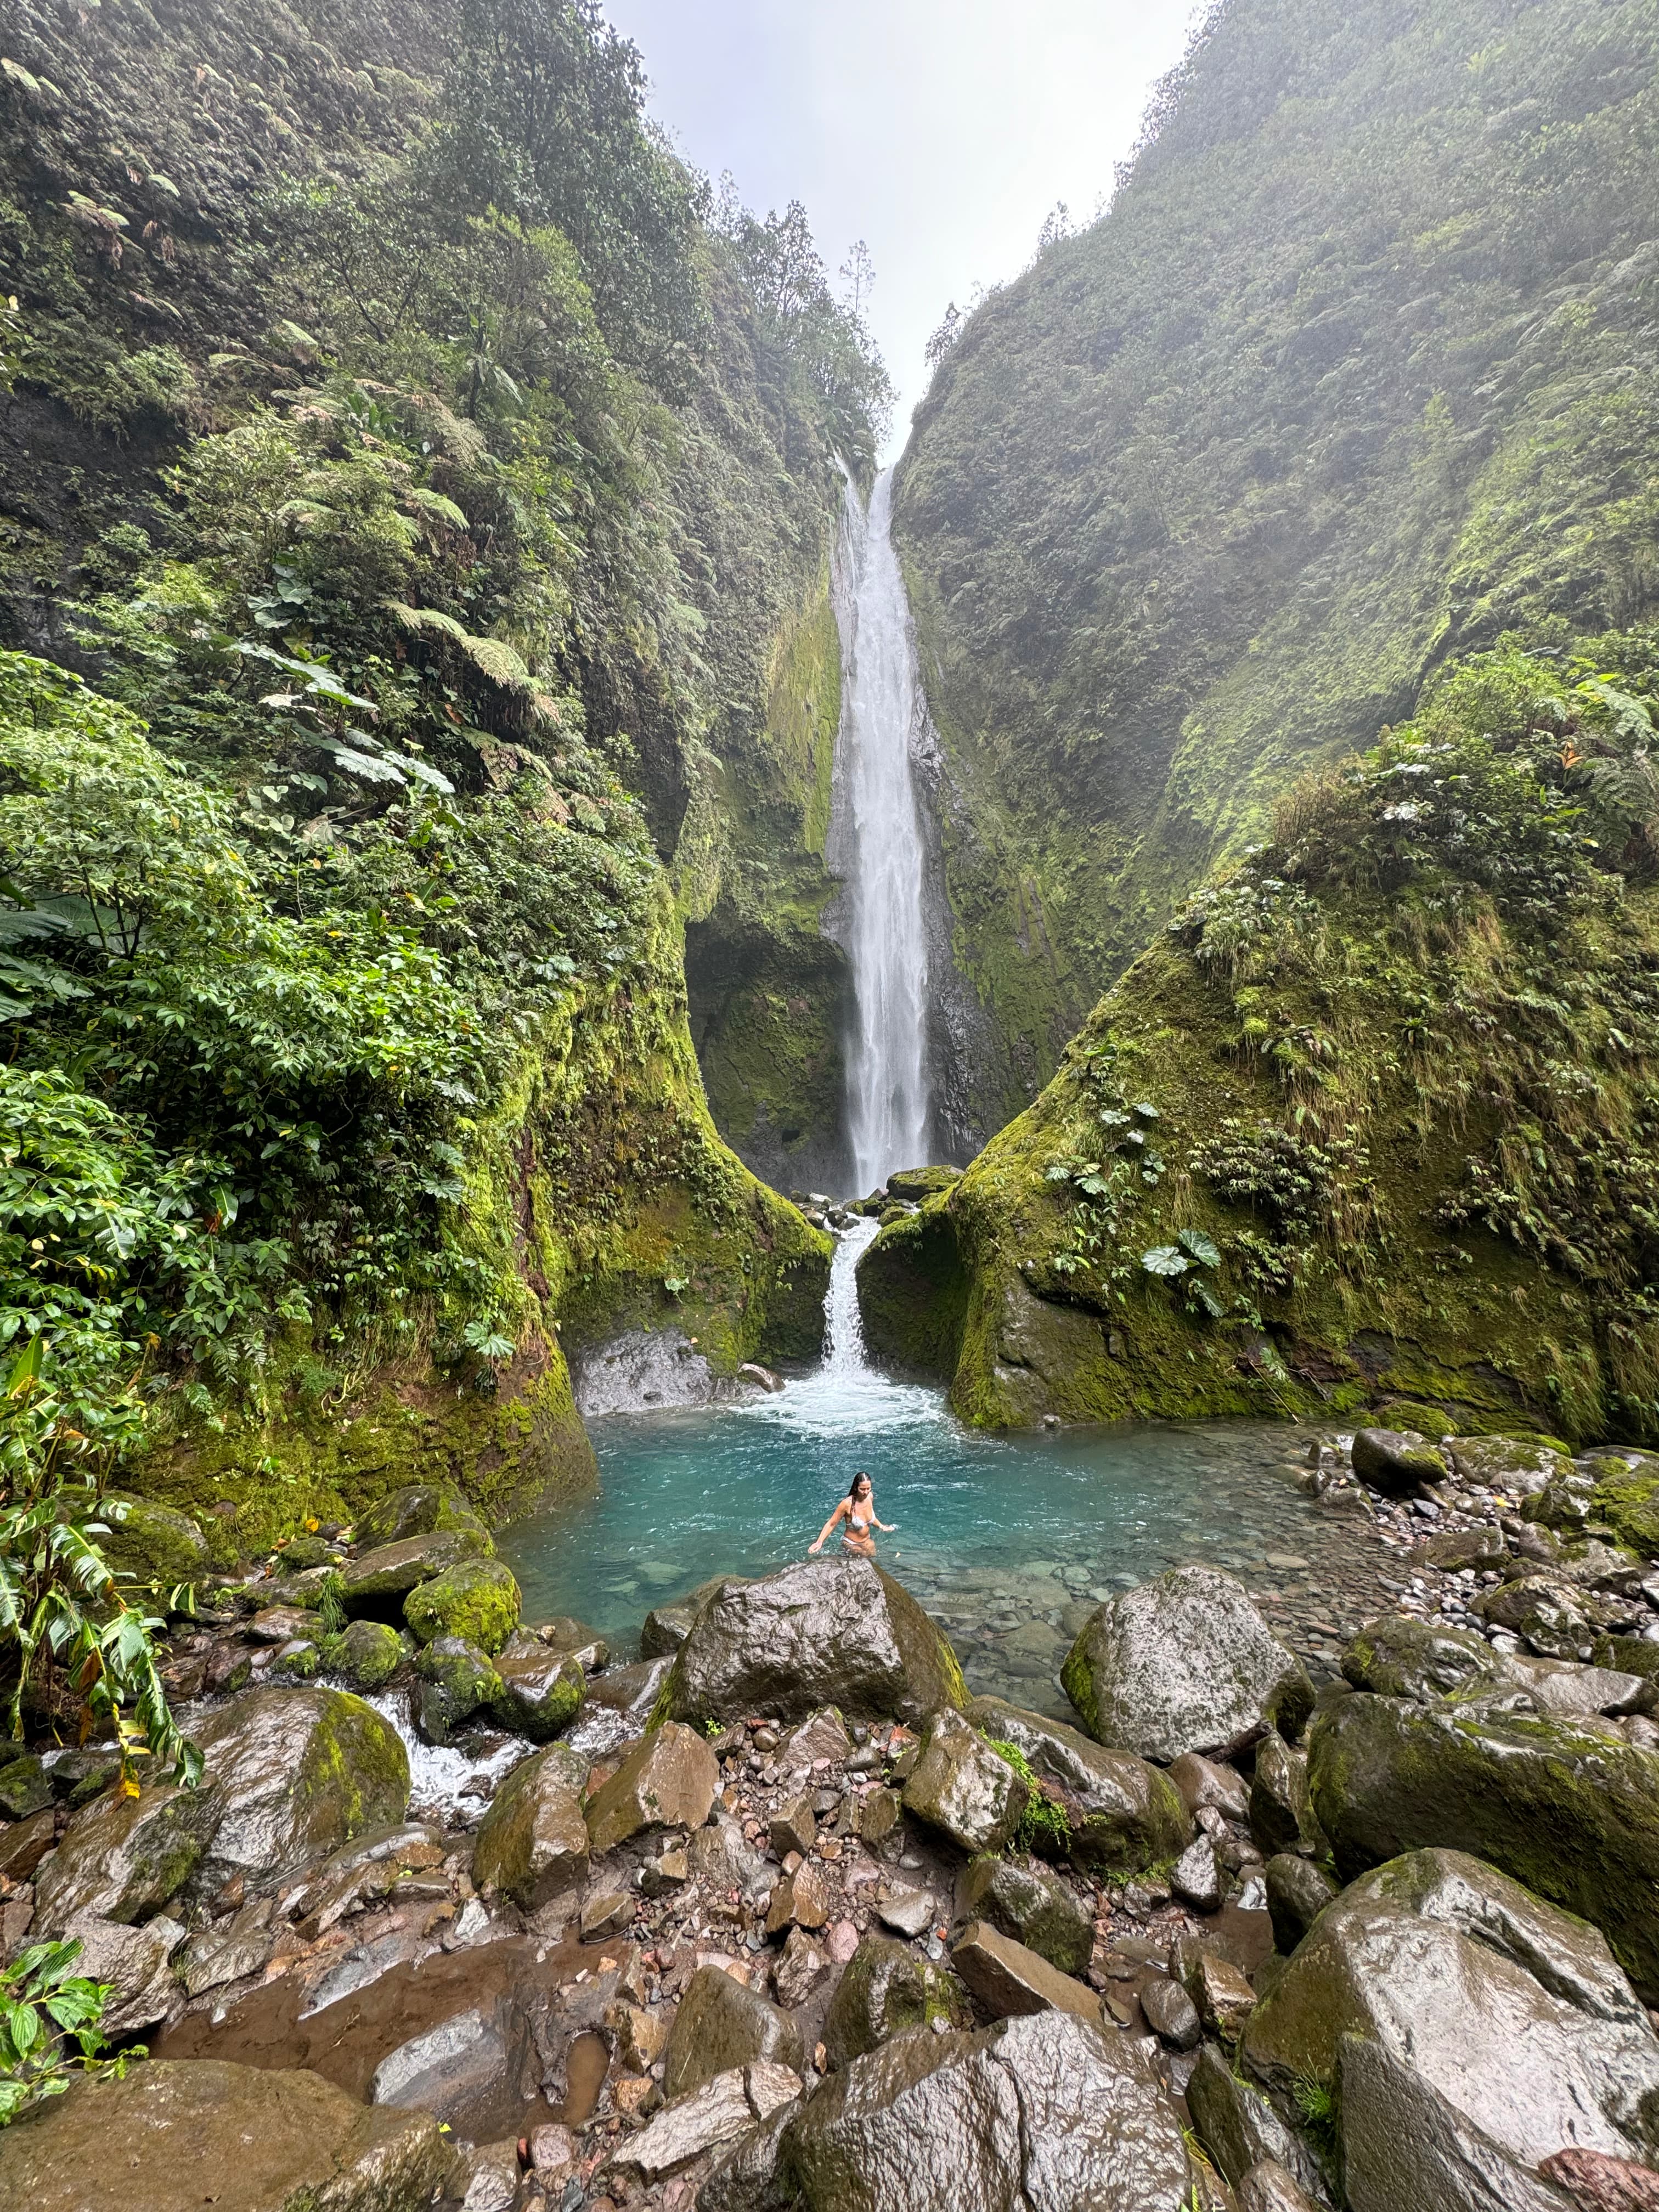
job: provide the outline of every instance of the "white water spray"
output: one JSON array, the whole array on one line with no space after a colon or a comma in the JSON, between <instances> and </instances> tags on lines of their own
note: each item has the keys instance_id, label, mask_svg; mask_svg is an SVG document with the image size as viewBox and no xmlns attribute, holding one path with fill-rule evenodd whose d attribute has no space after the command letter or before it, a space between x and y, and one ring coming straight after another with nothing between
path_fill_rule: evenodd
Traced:
<instances>
[{"instance_id":1,"label":"white water spray","mask_svg":"<svg viewBox=\"0 0 1659 2212\"><path fill-rule=\"evenodd\" d=\"M846 536L852 551L851 637L847 654L842 731L849 906L848 952L854 985L855 1023L848 1057L848 1131L857 1190L872 1192L895 1170L926 1164L928 1156L930 1103L927 1049L928 975L922 902L923 847L910 759L921 694L907 597L890 533L892 473L887 470L876 481L866 514L848 478Z\"/></svg>"}]
</instances>

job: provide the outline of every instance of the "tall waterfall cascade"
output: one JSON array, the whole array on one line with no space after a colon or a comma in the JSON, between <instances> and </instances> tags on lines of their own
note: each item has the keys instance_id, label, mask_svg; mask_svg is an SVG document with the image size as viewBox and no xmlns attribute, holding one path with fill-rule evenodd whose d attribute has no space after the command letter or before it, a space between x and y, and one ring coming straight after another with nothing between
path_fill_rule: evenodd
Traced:
<instances>
[{"instance_id":1,"label":"tall waterfall cascade","mask_svg":"<svg viewBox=\"0 0 1659 2212\"><path fill-rule=\"evenodd\" d=\"M926 1164L929 1152L931 1099L927 1063L928 957L923 908L924 848L912 766L912 739L924 711L907 594L891 537L892 471L878 476L866 511L848 478L843 545L849 567L840 763L848 911L846 945L852 969L856 1012L847 1060L848 1137L857 1191L872 1191L895 1170Z\"/></svg>"}]
</instances>

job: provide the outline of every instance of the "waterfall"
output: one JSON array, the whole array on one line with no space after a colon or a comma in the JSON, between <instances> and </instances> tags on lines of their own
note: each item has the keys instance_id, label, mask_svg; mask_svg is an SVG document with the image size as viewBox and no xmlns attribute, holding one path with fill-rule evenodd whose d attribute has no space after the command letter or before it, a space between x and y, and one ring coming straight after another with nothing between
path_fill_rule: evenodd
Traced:
<instances>
[{"instance_id":1,"label":"waterfall","mask_svg":"<svg viewBox=\"0 0 1659 2212\"><path fill-rule=\"evenodd\" d=\"M852 969L856 1011L847 1060L848 1133L856 1188L867 1194L896 1169L927 1164L930 1150L930 1090L927 1068L928 973L922 899L924 853L910 753L921 695L907 597L890 533L892 471L878 477L866 514L848 477L844 536L850 568L839 775L848 899L847 948Z\"/></svg>"}]
</instances>

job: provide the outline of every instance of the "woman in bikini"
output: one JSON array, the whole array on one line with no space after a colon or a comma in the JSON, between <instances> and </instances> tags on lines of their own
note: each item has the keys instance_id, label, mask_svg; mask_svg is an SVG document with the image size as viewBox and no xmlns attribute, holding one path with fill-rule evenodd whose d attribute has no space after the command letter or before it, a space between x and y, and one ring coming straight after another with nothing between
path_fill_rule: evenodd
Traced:
<instances>
[{"instance_id":1,"label":"woman in bikini","mask_svg":"<svg viewBox=\"0 0 1659 2212\"><path fill-rule=\"evenodd\" d=\"M869 1474L861 1471L855 1475L848 1496L841 1500L809 1551L817 1555L838 1523L846 1521L842 1539L842 1549L873 1559L876 1550L870 1532L873 1528L890 1534L897 1525L881 1522L876 1516Z\"/></svg>"}]
</instances>

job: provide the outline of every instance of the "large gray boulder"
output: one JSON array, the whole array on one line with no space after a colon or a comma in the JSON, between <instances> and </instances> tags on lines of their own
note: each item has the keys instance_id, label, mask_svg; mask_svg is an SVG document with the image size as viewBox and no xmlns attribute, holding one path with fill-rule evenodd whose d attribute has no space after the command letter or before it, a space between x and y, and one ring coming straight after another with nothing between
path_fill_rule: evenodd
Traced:
<instances>
[{"instance_id":1,"label":"large gray boulder","mask_svg":"<svg viewBox=\"0 0 1659 2212\"><path fill-rule=\"evenodd\" d=\"M477 1834L471 1871L476 1882L495 1889L529 1912L586 1877L589 1864L589 1836L582 1799L590 1762L567 1745L555 1743L519 1765L499 1784Z\"/></svg>"},{"instance_id":2,"label":"large gray boulder","mask_svg":"<svg viewBox=\"0 0 1659 2212\"><path fill-rule=\"evenodd\" d=\"M1598 1926L1646 2002L1659 2002L1659 1756L1628 1741L1613 1723L1355 1694L1322 1711L1310 1733L1310 1782L1313 1808L1345 1881L1404 1853L1435 1845L1474 1853L1546 1899Z\"/></svg>"},{"instance_id":3,"label":"large gray boulder","mask_svg":"<svg viewBox=\"0 0 1659 2212\"><path fill-rule=\"evenodd\" d=\"M145 2212L210 2204L216 2212L298 2212L302 2205L333 2212L422 2212L448 2179L453 2158L431 2113L365 2106L313 2071L255 2068L214 2061L151 2061L134 2067L124 2079L81 2082L0 2133L0 2203L40 2212Z\"/></svg>"},{"instance_id":4,"label":"large gray boulder","mask_svg":"<svg viewBox=\"0 0 1659 2212\"><path fill-rule=\"evenodd\" d=\"M972 1852L1005 1850L1017 1835L1030 1798L1029 1788L1010 1763L956 1711L948 1709L932 1717L921 1756L903 1787L904 1809L951 1839L964 1850Z\"/></svg>"},{"instance_id":5,"label":"large gray boulder","mask_svg":"<svg viewBox=\"0 0 1659 2212\"><path fill-rule=\"evenodd\" d=\"M1062 1685L1091 1734L1100 1741L1166 1763L1188 1752L1226 1755L1249 1747L1273 1725L1294 1736L1313 1704L1312 1687L1300 1662L1272 1632L1237 1578L1219 1570L1195 1565L1178 1568L1098 1607L1080 1632L1061 1668Z\"/></svg>"},{"instance_id":6,"label":"large gray boulder","mask_svg":"<svg viewBox=\"0 0 1659 2212\"><path fill-rule=\"evenodd\" d=\"M126 1924L144 1921L190 1884L192 1894L209 1898L236 1874L264 1888L300 1864L327 1855L368 1829L394 1826L404 1817L410 1786L407 1753L394 1729L364 1701L341 1691L269 1687L246 1692L206 1717L194 1730L204 1758L204 1779L193 1791L167 1784L145 1788L136 1800L110 1791L76 1814L63 1839L37 1874L35 1933L54 1936L79 1913Z\"/></svg>"},{"instance_id":7,"label":"large gray boulder","mask_svg":"<svg viewBox=\"0 0 1659 2212\"><path fill-rule=\"evenodd\" d=\"M781 2133L778 2172L811 2212L1170 2212L1186 2199L1194 2180L1177 2116L1142 2055L1125 2039L1060 2011L1011 2020L972 2035L916 2029L896 2037L836 2074L797 2110Z\"/></svg>"},{"instance_id":8,"label":"large gray boulder","mask_svg":"<svg viewBox=\"0 0 1659 2212\"><path fill-rule=\"evenodd\" d=\"M831 1704L848 1717L897 1718L916 1724L943 1708L959 1708L966 1699L960 1668L946 1638L915 1598L868 1559L838 1558L805 1560L749 1584L727 1580L702 1607L674 1661L665 1691L672 1717L696 1723L756 1713L796 1720Z\"/></svg>"},{"instance_id":9,"label":"large gray boulder","mask_svg":"<svg viewBox=\"0 0 1659 2212\"><path fill-rule=\"evenodd\" d=\"M962 1984L948 1968L931 1963L902 1942L872 1932L862 1936L832 1996L823 2032L830 2069L842 2069L898 2033L939 2021L949 2028L971 2026L971 2008Z\"/></svg>"},{"instance_id":10,"label":"large gray boulder","mask_svg":"<svg viewBox=\"0 0 1659 2212\"><path fill-rule=\"evenodd\" d=\"M1389 1497L1412 1497L1425 1485L1443 1482L1451 1469L1448 1454L1419 1432L1370 1428L1358 1430L1353 1437L1352 1462L1355 1476Z\"/></svg>"},{"instance_id":11,"label":"large gray boulder","mask_svg":"<svg viewBox=\"0 0 1659 2212\"><path fill-rule=\"evenodd\" d=\"M1032 1857L985 1853L974 1858L958 1880L956 1903L957 1916L963 1920L982 1920L1036 1953L1066 1974L1080 1974L1087 1968L1093 1948L1094 1920L1092 1910L1057 1875Z\"/></svg>"},{"instance_id":12,"label":"large gray boulder","mask_svg":"<svg viewBox=\"0 0 1659 2212\"><path fill-rule=\"evenodd\" d=\"M1377 2045L1523 2174L1567 2144L1640 2158L1659 2147L1659 2045L1639 2001L1597 1930L1543 1902L1489 1866L1456 1851L1421 1850L1374 1870L1327 1907L1250 2016L1241 2048L1246 2070L1288 2097L1312 2084L1345 2091L1343 2038L1358 2035Z\"/></svg>"},{"instance_id":13,"label":"large gray boulder","mask_svg":"<svg viewBox=\"0 0 1659 2212\"><path fill-rule=\"evenodd\" d=\"M1585 2212L1583 2201L1563 2191L1506 2150L1419 2069L1370 2036L1349 2033L1340 2038L1338 2076L1342 2124L1341 2179L1351 2212Z\"/></svg>"},{"instance_id":14,"label":"large gray boulder","mask_svg":"<svg viewBox=\"0 0 1659 2212\"><path fill-rule=\"evenodd\" d=\"M988 1695L972 1699L965 1710L969 1723L990 1741L1011 1744L1065 1808L1070 1826L1069 1855L1075 1864L1097 1875L1132 1875L1176 1857L1192 1838L1192 1822L1172 1776L1130 1753L1107 1748L1072 1727Z\"/></svg>"},{"instance_id":15,"label":"large gray boulder","mask_svg":"<svg viewBox=\"0 0 1659 2212\"><path fill-rule=\"evenodd\" d=\"M409 1536L359 1554L341 1571L342 1599L347 1613L398 1621L402 1620L404 1601L423 1582L434 1579L465 1561L488 1555L494 1547L481 1524L448 1527Z\"/></svg>"}]
</instances>

